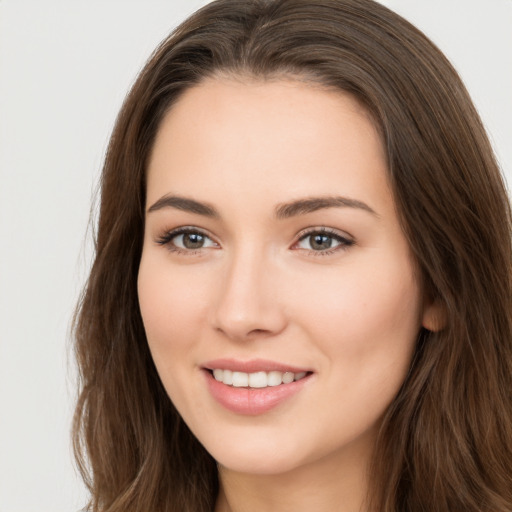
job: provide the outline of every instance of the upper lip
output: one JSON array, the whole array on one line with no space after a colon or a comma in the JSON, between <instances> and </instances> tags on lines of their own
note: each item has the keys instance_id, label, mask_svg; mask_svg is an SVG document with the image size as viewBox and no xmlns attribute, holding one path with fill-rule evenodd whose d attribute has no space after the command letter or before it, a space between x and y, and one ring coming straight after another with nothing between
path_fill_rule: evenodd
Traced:
<instances>
[{"instance_id":1,"label":"upper lip","mask_svg":"<svg viewBox=\"0 0 512 512\"><path fill-rule=\"evenodd\" d=\"M212 360L202 364L203 368L210 370L221 369L247 373L254 373L262 371L268 372L272 371L289 372L293 373L310 372L311 370L307 368L303 368L287 364L269 360L260 359L256 359L245 361L227 358L223 358L221 359Z\"/></svg>"}]
</instances>

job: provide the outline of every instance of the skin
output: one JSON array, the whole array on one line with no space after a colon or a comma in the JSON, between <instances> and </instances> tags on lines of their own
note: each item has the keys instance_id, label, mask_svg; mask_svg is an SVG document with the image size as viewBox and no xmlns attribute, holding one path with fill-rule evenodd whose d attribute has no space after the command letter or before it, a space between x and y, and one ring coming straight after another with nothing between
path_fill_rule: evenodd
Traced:
<instances>
[{"instance_id":1,"label":"skin","mask_svg":"<svg viewBox=\"0 0 512 512\"><path fill-rule=\"evenodd\" d=\"M165 389L189 427L218 462L221 487L216 512L249 512L258 510L307 511L362 510L367 487L366 472L381 418L402 384L408 370L418 332L435 320L435 308L424 299L407 242L401 229L387 178L387 169L382 142L367 112L351 96L291 80L263 82L215 77L187 91L165 117L157 135L148 169L146 229L138 282L140 306L151 352ZM226 410L209 393L202 367L206 361L227 357L244 361L260 358L310 369L313 373L299 392L265 414L245 415ZM340 196L358 201L355 205L330 207L279 219L274 212L279 205L303 198ZM217 218L169 206L151 207L168 194L190 198L215 208ZM186 225L205 235L203 247L189 250L172 230ZM325 243L332 243L328 252L317 249L307 230L329 229Z\"/></svg>"}]
</instances>

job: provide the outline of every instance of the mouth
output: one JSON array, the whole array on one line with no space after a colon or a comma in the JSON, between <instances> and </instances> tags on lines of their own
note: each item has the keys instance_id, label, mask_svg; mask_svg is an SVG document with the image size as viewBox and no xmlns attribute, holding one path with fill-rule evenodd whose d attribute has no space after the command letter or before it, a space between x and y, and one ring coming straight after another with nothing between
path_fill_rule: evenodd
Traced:
<instances>
[{"instance_id":1,"label":"mouth","mask_svg":"<svg viewBox=\"0 0 512 512\"><path fill-rule=\"evenodd\" d=\"M301 380L313 372L304 371L296 372L286 371L284 372L275 370L273 371L259 371L250 373L239 371L233 371L229 369L216 368L208 370L215 380L229 386L237 388L251 388L260 389L270 387L275 387Z\"/></svg>"},{"instance_id":2,"label":"mouth","mask_svg":"<svg viewBox=\"0 0 512 512\"><path fill-rule=\"evenodd\" d=\"M249 415L256 415L265 413L292 399L297 394L302 395L302 390L309 386L313 379L314 372L304 368L299 368L270 361L256 360L245 362L225 359L210 362L202 366L208 388L213 398L224 408L236 414Z\"/></svg>"}]
</instances>

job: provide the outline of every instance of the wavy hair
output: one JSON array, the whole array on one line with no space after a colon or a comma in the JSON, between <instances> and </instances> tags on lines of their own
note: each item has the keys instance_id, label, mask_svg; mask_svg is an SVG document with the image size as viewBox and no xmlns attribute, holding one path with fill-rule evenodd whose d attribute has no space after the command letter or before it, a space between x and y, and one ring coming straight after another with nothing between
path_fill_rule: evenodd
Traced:
<instances>
[{"instance_id":1,"label":"wavy hair","mask_svg":"<svg viewBox=\"0 0 512 512\"><path fill-rule=\"evenodd\" d=\"M75 317L75 346L81 386L75 414L73 437L78 464L91 495L88 511L97 512L212 512L218 490L216 463L186 427L164 390L150 355L139 311L136 282L143 241L146 163L162 118L184 91L212 76L227 74L264 80L288 76L348 92L364 104L382 135L397 211L427 292L444 308L445 326L440 332L421 331L409 374L383 420L372 464L369 495L371 509L381 512L512 512L512 425L511 214L508 196L484 128L462 82L443 54L417 29L387 8L370 0L218 0L199 10L160 44L140 74L127 97L117 119L104 163L94 262Z\"/></svg>"}]
</instances>

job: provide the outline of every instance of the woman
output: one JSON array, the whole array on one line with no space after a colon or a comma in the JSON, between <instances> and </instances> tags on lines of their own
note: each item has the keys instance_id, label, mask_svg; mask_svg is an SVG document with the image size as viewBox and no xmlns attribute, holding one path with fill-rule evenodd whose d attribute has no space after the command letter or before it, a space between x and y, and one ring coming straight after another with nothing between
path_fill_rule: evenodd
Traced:
<instances>
[{"instance_id":1,"label":"woman","mask_svg":"<svg viewBox=\"0 0 512 512\"><path fill-rule=\"evenodd\" d=\"M83 383L75 423L75 449L91 493L91 511L250 511L255 510L512 511L512 449L511 224L507 194L485 132L459 78L439 50L406 21L371 0L276 0L252 1L220 0L202 8L160 45L136 81L119 115L105 162L95 261L76 321L77 354Z\"/></svg>"}]
</instances>

